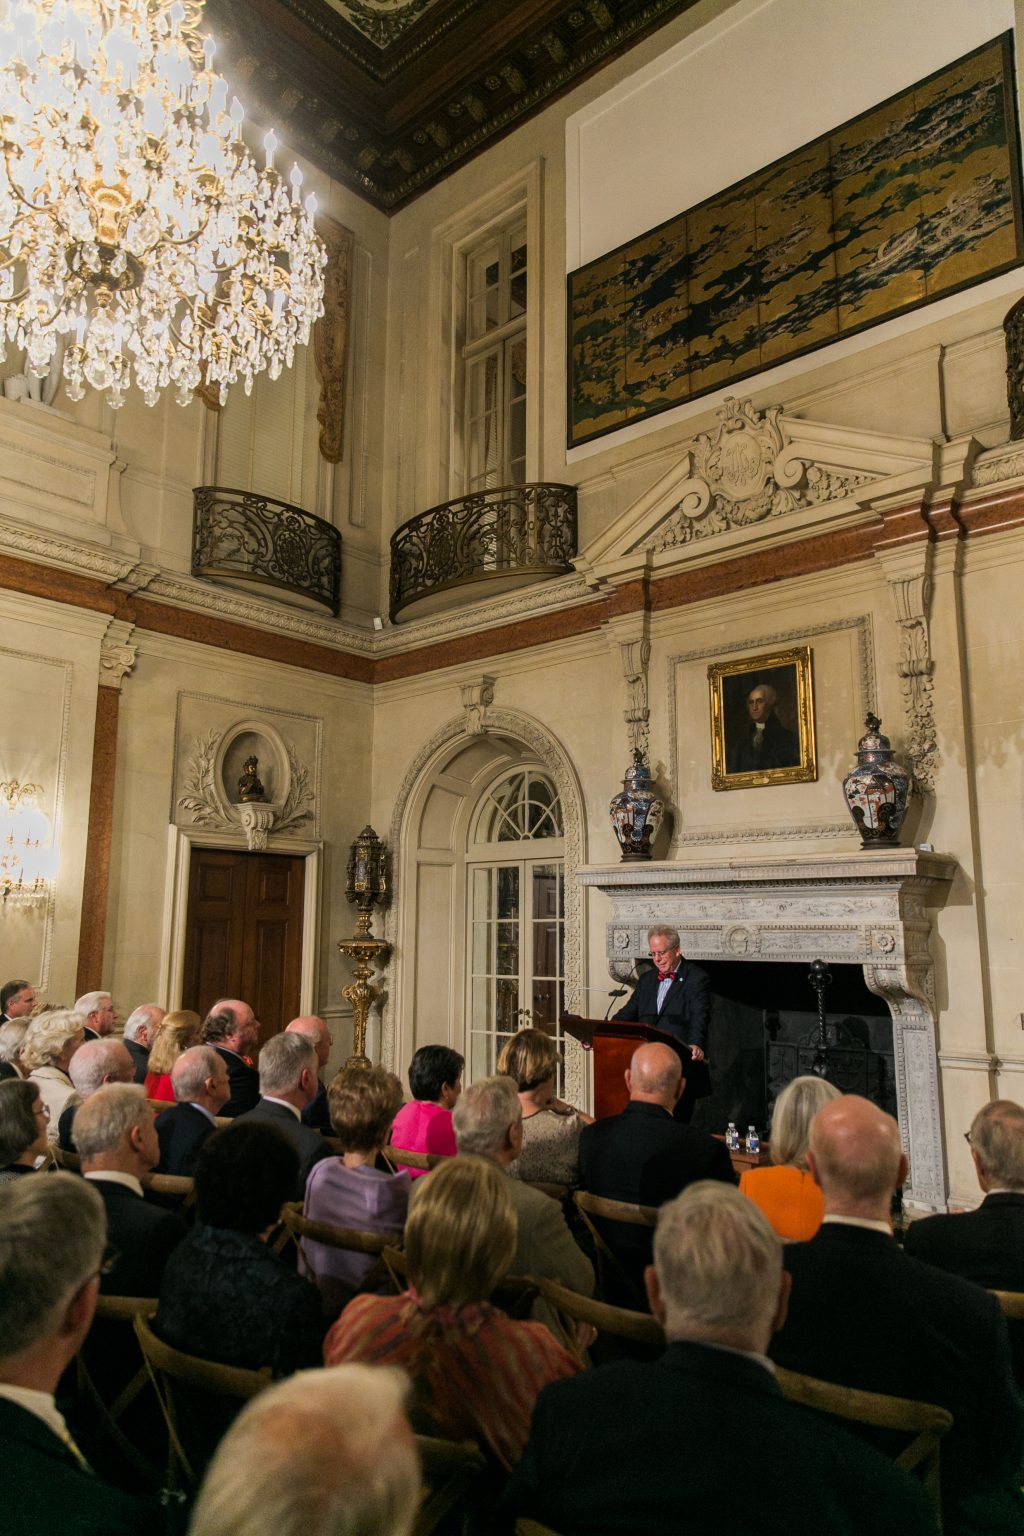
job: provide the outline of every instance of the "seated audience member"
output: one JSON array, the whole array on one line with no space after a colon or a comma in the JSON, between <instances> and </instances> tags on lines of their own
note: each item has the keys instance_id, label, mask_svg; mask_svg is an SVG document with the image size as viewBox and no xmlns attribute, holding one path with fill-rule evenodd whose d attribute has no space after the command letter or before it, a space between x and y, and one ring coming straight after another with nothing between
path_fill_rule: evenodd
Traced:
<instances>
[{"instance_id":1,"label":"seated audience member","mask_svg":"<svg viewBox=\"0 0 1024 1536\"><path fill-rule=\"evenodd\" d=\"M1014 1386L1006 1326L995 1298L973 1284L919 1262L899 1249L889 1228L890 1197L908 1173L896 1121L864 1098L847 1094L824 1106L811 1121L808 1164L825 1197L824 1225L809 1243L787 1245L784 1260L793 1281L787 1321L773 1343L771 1355L783 1367L840 1384L937 1404L951 1411L954 1424L941 1445L948 1532L960 1528L960 1497L974 1493L991 1498L982 1527L991 1530L1020 1530L1021 1512L1009 1511L1004 1522L999 1507L1004 1480L1018 1468L1024 1439L1021 1401Z\"/></svg>"},{"instance_id":2,"label":"seated audience member","mask_svg":"<svg viewBox=\"0 0 1024 1536\"><path fill-rule=\"evenodd\" d=\"M34 1172L38 1159L46 1155L48 1148L48 1113L35 1083L18 1078L0 1082L0 1184L17 1181L21 1175Z\"/></svg>"},{"instance_id":3,"label":"seated audience member","mask_svg":"<svg viewBox=\"0 0 1024 1536\"><path fill-rule=\"evenodd\" d=\"M50 1142L56 1142L60 1115L75 1091L68 1070L71 1059L84 1040L84 1024L81 1015L69 1010L52 1010L42 1013L31 1021L21 1049L22 1064L28 1071L30 1079L35 1082L50 1116L48 1134Z\"/></svg>"},{"instance_id":4,"label":"seated audience member","mask_svg":"<svg viewBox=\"0 0 1024 1536\"><path fill-rule=\"evenodd\" d=\"M555 1093L556 1072L562 1058L553 1039L541 1029L526 1028L505 1043L498 1058L497 1073L511 1077L516 1086L523 1116L523 1150L510 1169L512 1176L532 1181L558 1183L573 1187L579 1185L579 1137L582 1126L593 1123L592 1119L559 1100Z\"/></svg>"},{"instance_id":5,"label":"seated audience member","mask_svg":"<svg viewBox=\"0 0 1024 1536\"><path fill-rule=\"evenodd\" d=\"M296 1153L275 1127L249 1121L218 1130L204 1143L195 1169L196 1225L168 1262L154 1328L165 1341L182 1351L226 1364L256 1369L268 1365L278 1377L318 1363L324 1333L318 1290L286 1266L263 1240L276 1225L281 1207L291 1197L296 1175Z\"/></svg>"},{"instance_id":6,"label":"seated audience member","mask_svg":"<svg viewBox=\"0 0 1024 1536\"><path fill-rule=\"evenodd\" d=\"M134 1081L144 1085L149 1068L149 1055L160 1025L166 1016L165 1010L158 1005L150 1003L141 1005L132 1012L125 1024L123 1032L124 1043L132 1057L135 1070Z\"/></svg>"},{"instance_id":7,"label":"seated audience member","mask_svg":"<svg viewBox=\"0 0 1024 1536\"><path fill-rule=\"evenodd\" d=\"M133 1083L134 1077L134 1063L121 1041L111 1038L98 1038L94 1040L86 1040L73 1056L68 1071L76 1091L63 1110L58 1121L58 1144L62 1150L73 1151L72 1129L75 1116L80 1105L100 1087L109 1082Z\"/></svg>"},{"instance_id":8,"label":"seated audience member","mask_svg":"<svg viewBox=\"0 0 1024 1536\"><path fill-rule=\"evenodd\" d=\"M412 1425L419 1432L481 1442L505 1469L514 1465L523 1450L537 1393L549 1382L574 1374L582 1368L542 1324L512 1320L487 1301L497 1283L509 1272L516 1250L516 1214L509 1194L515 1183L490 1160L460 1155L415 1185L404 1239L410 1286L401 1297L356 1296L327 1335L323 1356L328 1366L358 1361L401 1366L413 1381Z\"/></svg>"},{"instance_id":9,"label":"seated audience member","mask_svg":"<svg viewBox=\"0 0 1024 1536\"><path fill-rule=\"evenodd\" d=\"M5 982L0 990L0 1026L13 1020L30 1018L37 1005L36 990L29 981L16 979Z\"/></svg>"},{"instance_id":10,"label":"seated audience member","mask_svg":"<svg viewBox=\"0 0 1024 1536\"><path fill-rule=\"evenodd\" d=\"M244 1408L218 1448L205 1478L192 1517L188 1536L241 1536L242 1532L270 1531L276 1536L410 1536L419 1506L421 1485L418 1452L404 1411L408 1385L398 1371L352 1365L308 1372L266 1390Z\"/></svg>"},{"instance_id":11,"label":"seated audience member","mask_svg":"<svg viewBox=\"0 0 1024 1536\"><path fill-rule=\"evenodd\" d=\"M304 1214L312 1220L367 1231L400 1235L404 1227L412 1182L406 1169L393 1175L374 1166L402 1098L402 1087L396 1076L380 1067L354 1067L338 1072L329 1088L329 1102L335 1135L342 1148L342 1155L317 1162L306 1183ZM374 1256L335 1248L304 1238L300 1268L314 1277L323 1298L325 1311L332 1319L381 1264ZM388 1289L386 1277L374 1289Z\"/></svg>"},{"instance_id":12,"label":"seated audience member","mask_svg":"<svg viewBox=\"0 0 1024 1536\"><path fill-rule=\"evenodd\" d=\"M721 1182L701 1181L659 1209L653 1264L645 1276L652 1311L664 1327L669 1346L656 1362L618 1361L545 1389L536 1406L526 1452L510 1479L502 1504L508 1516L528 1516L569 1536L601 1531L657 1536L672 1532L754 1531L770 1536L817 1531L832 1536L925 1536L936 1531L924 1495L913 1479L827 1418L784 1399L765 1357L771 1335L785 1315L789 1279L782 1269L781 1243L757 1207Z\"/></svg>"},{"instance_id":13,"label":"seated audience member","mask_svg":"<svg viewBox=\"0 0 1024 1536\"><path fill-rule=\"evenodd\" d=\"M260 1054L259 1077L261 1097L256 1106L242 1117L246 1122L264 1123L274 1125L294 1149L299 1160L296 1182L290 1198L301 1201L304 1197L306 1182L312 1168L320 1160L331 1156L330 1150L319 1133L301 1123L302 1110L315 1099L318 1085L316 1052L310 1040L301 1033L282 1033L267 1041Z\"/></svg>"},{"instance_id":14,"label":"seated audience member","mask_svg":"<svg viewBox=\"0 0 1024 1536\"><path fill-rule=\"evenodd\" d=\"M604 1118L582 1129L580 1137L581 1184L585 1190L601 1197L656 1208L698 1180L714 1179L733 1185L737 1180L726 1147L702 1131L675 1119L672 1112L684 1089L679 1055L671 1048L661 1043L644 1043L636 1049L624 1078L631 1099L621 1114ZM603 1223L602 1234L639 1294L643 1295L643 1272L652 1255L652 1229L621 1223ZM629 1305L638 1305L635 1296L614 1294L607 1299Z\"/></svg>"},{"instance_id":15,"label":"seated audience member","mask_svg":"<svg viewBox=\"0 0 1024 1536\"><path fill-rule=\"evenodd\" d=\"M166 1014L156 1033L150 1048L148 1065L144 1080L146 1095L150 1099L174 1103L174 1094L171 1074L174 1064L183 1052L199 1042L200 1022L198 1014L189 1010L177 1010Z\"/></svg>"},{"instance_id":16,"label":"seated audience member","mask_svg":"<svg viewBox=\"0 0 1024 1536\"><path fill-rule=\"evenodd\" d=\"M302 1110L302 1120L304 1124L329 1137L332 1133L326 1087L321 1076L328 1062L333 1042L333 1037L327 1023L320 1017L314 1015L298 1016L286 1026L285 1033L296 1033L305 1036L312 1044L316 1053L318 1066L318 1083L316 1097Z\"/></svg>"},{"instance_id":17,"label":"seated audience member","mask_svg":"<svg viewBox=\"0 0 1024 1536\"><path fill-rule=\"evenodd\" d=\"M230 1093L226 1067L220 1055L209 1046L193 1046L181 1054L171 1068L171 1079L176 1101L175 1105L161 1112L155 1121L160 1153L156 1171L179 1176L192 1176L201 1147L216 1128L216 1120Z\"/></svg>"},{"instance_id":18,"label":"seated audience member","mask_svg":"<svg viewBox=\"0 0 1024 1536\"><path fill-rule=\"evenodd\" d=\"M1024 1292L1024 1108L1012 1101L1000 1100L985 1105L974 1118L969 1135L971 1153L983 1199L977 1210L955 1215L936 1215L911 1223L904 1240L904 1251L920 1260L992 1290ZM1024 1320L1010 1319L1008 1325L1018 1382L1024 1383Z\"/></svg>"},{"instance_id":19,"label":"seated audience member","mask_svg":"<svg viewBox=\"0 0 1024 1536\"><path fill-rule=\"evenodd\" d=\"M408 1078L413 1099L398 1112L391 1130L391 1144L402 1150L453 1156L457 1150L451 1115L462 1091L463 1055L445 1046L429 1045L418 1048L410 1062ZM426 1170L410 1169L412 1179L420 1178Z\"/></svg>"},{"instance_id":20,"label":"seated audience member","mask_svg":"<svg viewBox=\"0 0 1024 1536\"><path fill-rule=\"evenodd\" d=\"M109 992L98 990L85 994L75 1002L74 1011L80 1014L85 1022L85 1040L102 1038L112 1034L117 1024L118 1014Z\"/></svg>"},{"instance_id":21,"label":"seated audience member","mask_svg":"<svg viewBox=\"0 0 1024 1536\"><path fill-rule=\"evenodd\" d=\"M259 1073L253 1065L251 1058L257 1050L260 1026L250 1005L239 999L223 999L215 1003L202 1024L201 1043L212 1046L224 1060L228 1073L231 1094L222 1111L223 1117L234 1118L255 1107L260 1095Z\"/></svg>"},{"instance_id":22,"label":"seated audience member","mask_svg":"<svg viewBox=\"0 0 1024 1536\"><path fill-rule=\"evenodd\" d=\"M513 1275L531 1275L553 1279L582 1294L593 1295L594 1277L592 1266L573 1239L559 1205L547 1195L520 1180L508 1178L509 1192L517 1218L517 1239L511 1269ZM497 1076L477 1081L463 1092L453 1116L459 1153L488 1158L506 1171L519 1155L522 1147L522 1111L513 1081L507 1077Z\"/></svg>"},{"instance_id":23,"label":"seated audience member","mask_svg":"<svg viewBox=\"0 0 1024 1536\"><path fill-rule=\"evenodd\" d=\"M100 1086L78 1109L73 1126L73 1136L85 1178L94 1183L106 1209L108 1237L117 1254L109 1274L105 1274L101 1289L107 1294L152 1297L157 1296L168 1257L185 1236L186 1228L177 1215L146 1200L140 1179L155 1167L159 1153L153 1113L142 1088L132 1083Z\"/></svg>"},{"instance_id":24,"label":"seated audience member","mask_svg":"<svg viewBox=\"0 0 1024 1536\"><path fill-rule=\"evenodd\" d=\"M777 1097L772 1116L770 1143L772 1166L745 1170L740 1180L740 1190L762 1209L779 1236L786 1240L803 1241L813 1237L820 1226L824 1213L823 1195L807 1168L807 1151L810 1122L819 1109L840 1094L834 1085L817 1076L802 1076L791 1081Z\"/></svg>"},{"instance_id":25,"label":"seated audience member","mask_svg":"<svg viewBox=\"0 0 1024 1536\"><path fill-rule=\"evenodd\" d=\"M85 1339L94 1315L105 1242L105 1210L95 1190L70 1172L21 1181L0 1189L0 1456L3 1466L3 1536L37 1536L62 1532L79 1536L150 1536L161 1528L160 1513L96 1478L70 1436L54 1398L57 1383Z\"/></svg>"},{"instance_id":26,"label":"seated audience member","mask_svg":"<svg viewBox=\"0 0 1024 1536\"><path fill-rule=\"evenodd\" d=\"M22 1046L30 1021L28 1017L7 1020L0 1028L0 1081L27 1077L27 1072L22 1068L20 1055Z\"/></svg>"}]
</instances>

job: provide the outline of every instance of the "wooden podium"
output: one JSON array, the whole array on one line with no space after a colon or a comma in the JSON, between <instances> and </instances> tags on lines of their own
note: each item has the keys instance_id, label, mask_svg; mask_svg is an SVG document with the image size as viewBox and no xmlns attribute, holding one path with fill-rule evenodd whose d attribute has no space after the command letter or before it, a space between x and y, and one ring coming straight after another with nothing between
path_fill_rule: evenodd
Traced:
<instances>
[{"instance_id":1,"label":"wooden podium","mask_svg":"<svg viewBox=\"0 0 1024 1536\"><path fill-rule=\"evenodd\" d=\"M560 1020L563 1031L579 1041L584 1048L594 1053L594 1114L597 1119L620 1113L629 1101L624 1076L636 1047L643 1042L659 1042L667 1045L679 1055L688 1092L694 1097L704 1097L711 1090L707 1061L693 1061L688 1046L674 1035L646 1024L608 1019L588 1019L563 1012Z\"/></svg>"}]
</instances>

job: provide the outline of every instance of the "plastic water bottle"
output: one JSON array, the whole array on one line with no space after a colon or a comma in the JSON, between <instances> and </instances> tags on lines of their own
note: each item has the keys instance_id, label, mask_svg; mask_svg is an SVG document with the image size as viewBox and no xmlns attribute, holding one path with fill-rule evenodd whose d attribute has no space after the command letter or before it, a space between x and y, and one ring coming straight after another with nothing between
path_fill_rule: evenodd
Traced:
<instances>
[{"instance_id":1,"label":"plastic water bottle","mask_svg":"<svg viewBox=\"0 0 1024 1536\"><path fill-rule=\"evenodd\" d=\"M729 1121L726 1134L726 1146L729 1151L739 1151L739 1136L735 1123Z\"/></svg>"},{"instance_id":2,"label":"plastic water bottle","mask_svg":"<svg viewBox=\"0 0 1024 1536\"><path fill-rule=\"evenodd\" d=\"M746 1151L750 1154L758 1154L760 1149L760 1143L758 1134L755 1125L749 1125L746 1139Z\"/></svg>"}]
</instances>

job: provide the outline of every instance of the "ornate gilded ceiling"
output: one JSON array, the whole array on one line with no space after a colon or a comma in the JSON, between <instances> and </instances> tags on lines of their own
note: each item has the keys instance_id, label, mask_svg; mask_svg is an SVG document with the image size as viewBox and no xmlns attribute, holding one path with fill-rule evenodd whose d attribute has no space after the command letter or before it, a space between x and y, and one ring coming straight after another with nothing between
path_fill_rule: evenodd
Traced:
<instances>
[{"instance_id":1,"label":"ornate gilded ceiling","mask_svg":"<svg viewBox=\"0 0 1024 1536\"><path fill-rule=\"evenodd\" d=\"M697 0L207 0L207 23L218 43L217 63L252 114L273 125L284 141L385 211L394 211L674 15L690 8Z\"/></svg>"}]
</instances>

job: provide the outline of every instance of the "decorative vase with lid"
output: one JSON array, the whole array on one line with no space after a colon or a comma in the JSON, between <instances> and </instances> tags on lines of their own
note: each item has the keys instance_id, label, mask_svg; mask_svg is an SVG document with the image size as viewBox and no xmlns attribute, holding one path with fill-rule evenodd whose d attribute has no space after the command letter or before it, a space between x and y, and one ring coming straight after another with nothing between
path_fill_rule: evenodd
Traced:
<instances>
[{"instance_id":1,"label":"decorative vase with lid","mask_svg":"<svg viewBox=\"0 0 1024 1536\"><path fill-rule=\"evenodd\" d=\"M614 831L622 852L622 861L649 860L652 856L651 846L661 825L664 813L664 803L657 792L654 779L639 748L633 748L633 763L623 778L623 789L611 799L609 810Z\"/></svg>"},{"instance_id":2,"label":"decorative vase with lid","mask_svg":"<svg viewBox=\"0 0 1024 1536\"><path fill-rule=\"evenodd\" d=\"M896 761L889 738L881 733L881 721L876 715L869 713L865 721L867 732L858 742L857 765L843 780L843 792L848 808L861 836L864 849L891 848L898 844L899 833L906 813L911 781L910 773Z\"/></svg>"}]
</instances>

